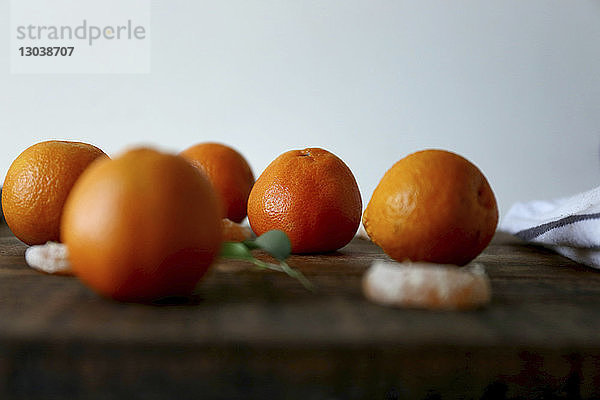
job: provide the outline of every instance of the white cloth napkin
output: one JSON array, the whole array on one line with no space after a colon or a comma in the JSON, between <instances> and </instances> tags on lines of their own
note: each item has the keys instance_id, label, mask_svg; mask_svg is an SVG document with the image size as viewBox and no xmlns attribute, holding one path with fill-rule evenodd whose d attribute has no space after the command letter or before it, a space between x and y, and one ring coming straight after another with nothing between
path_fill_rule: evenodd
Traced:
<instances>
[{"instance_id":1,"label":"white cloth napkin","mask_svg":"<svg viewBox=\"0 0 600 400\"><path fill-rule=\"evenodd\" d=\"M525 203L517 203L512 206L500 224L499 230L505 231L527 241L545 246L552 249L558 253L575 261L596 268L600 268L600 187L591 190L571 197L547 201L533 201Z\"/></svg>"}]
</instances>

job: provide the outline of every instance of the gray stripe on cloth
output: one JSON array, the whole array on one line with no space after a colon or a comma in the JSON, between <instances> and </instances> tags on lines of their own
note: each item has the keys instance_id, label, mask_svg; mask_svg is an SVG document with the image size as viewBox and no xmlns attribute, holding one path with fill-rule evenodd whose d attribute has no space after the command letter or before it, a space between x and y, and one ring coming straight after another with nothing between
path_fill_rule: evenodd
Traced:
<instances>
[{"instance_id":1,"label":"gray stripe on cloth","mask_svg":"<svg viewBox=\"0 0 600 400\"><path fill-rule=\"evenodd\" d=\"M517 232L515 235L516 236L524 240L531 240L551 230L575 223L577 222L595 219L600 219L600 213L589 214L573 215L565 217L555 221L543 224Z\"/></svg>"}]
</instances>

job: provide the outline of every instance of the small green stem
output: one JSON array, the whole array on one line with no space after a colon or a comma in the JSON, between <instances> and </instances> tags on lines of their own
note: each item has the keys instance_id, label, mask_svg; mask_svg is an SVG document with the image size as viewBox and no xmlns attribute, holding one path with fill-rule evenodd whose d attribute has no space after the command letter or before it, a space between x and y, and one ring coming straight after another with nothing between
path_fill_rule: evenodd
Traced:
<instances>
[{"instance_id":1,"label":"small green stem","mask_svg":"<svg viewBox=\"0 0 600 400\"><path fill-rule=\"evenodd\" d=\"M282 268L274 264L267 263L255 258L254 257L251 261L254 265L262 269L267 269L280 272L284 272Z\"/></svg>"},{"instance_id":2,"label":"small green stem","mask_svg":"<svg viewBox=\"0 0 600 400\"><path fill-rule=\"evenodd\" d=\"M291 253L291 244L289 238L283 231L277 230L271 230L253 240L247 240L243 242L224 242L221 252L221 257L249 261L257 267L261 269L271 270L285 273L289 276L297 280L308 290L315 292L316 288L300 271L293 268L288 265L285 260ZM266 252L279 261L279 265L269 263L259 260L252 255L251 250L260 249Z\"/></svg>"},{"instance_id":3,"label":"small green stem","mask_svg":"<svg viewBox=\"0 0 600 400\"><path fill-rule=\"evenodd\" d=\"M267 269L271 270L285 273L292 278L296 279L308 290L315 292L316 290L315 286L298 270L291 267L284 261L281 261L279 265L264 262L258 259L254 258L250 261L257 267L263 269Z\"/></svg>"},{"instance_id":4,"label":"small green stem","mask_svg":"<svg viewBox=\"0 0 600 400\"><path fill-rule=\"evenodd\" d=\"M296 279L307 289L315 293L316 288L304 275L301 271L293 268L288 265L285 261L281 261L280 264L283 271L291 277Z\"/></svg>"}]
</instances>

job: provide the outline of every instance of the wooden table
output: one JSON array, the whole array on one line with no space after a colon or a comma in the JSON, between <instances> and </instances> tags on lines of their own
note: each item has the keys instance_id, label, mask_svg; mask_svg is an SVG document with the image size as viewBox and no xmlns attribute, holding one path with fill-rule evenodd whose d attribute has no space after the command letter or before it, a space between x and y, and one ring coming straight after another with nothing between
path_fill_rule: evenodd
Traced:
<instances>
[{"instance_id":1,"label":"wooden table","mask_svg":"<svg viewBox=\"0 0 600 400\"><path fill-rule=\"evenodd\" d=\"M117 396L132 399L258 398L320 399L485 398L599 398L600 394L600 273L542 249L508 241L498 236L477 261L484 264L492 280L493 300L487 309L465 312L439 312L384 308L366 301L360 290L360 279L372 260L386 257L373 243L357 239L338 253L316 256L292 256L290 264L302 270L320 289L315 295L303 289L296 281L274 272L256 271L239 262L220 262L200 285L198 298L191 301L146 305L118 303L98 297L73 277L48 276L29 269L24 262L24 246L3 227L0 236L0 399L68 398L109 399Z\"/></svg>"}]
</instances>

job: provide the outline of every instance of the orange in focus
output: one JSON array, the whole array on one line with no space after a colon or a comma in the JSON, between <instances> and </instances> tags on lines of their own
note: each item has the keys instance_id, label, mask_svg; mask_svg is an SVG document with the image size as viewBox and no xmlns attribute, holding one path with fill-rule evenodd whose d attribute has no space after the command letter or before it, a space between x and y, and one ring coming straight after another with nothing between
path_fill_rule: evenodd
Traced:
<instances>
[{"instance_id":1,"label":"orange in focus","mask_svg":"<svg viewBox=\"0 0 600 400\"><path fill-rule=\"evenodd\" d=\"M412 154L399 161L388 170L377 186L363 216L363 223L370 238L384 250L389 256L398 261L424 261L434 263L464 265L479 255L492 239L498 222L498 209L494 194L486 178L474 164L459 155L444 150L424 150Z\"/></svg>"},{"instance_id":2,"label":"orange in focus","mask_svg":"<svg viewBox=\"0 0 600 400\"><path fill-rule=\"evenodd\" d=\"M6 222L15 236L29 245L43 244L49 241L58 241L60 234L60 221L66 199L76 181L84 170L96 159L107 157L105 153L96 147L85 143L53 140L35 144L25 150L13 161L6 175L2 192L2 207Z\"/></svg>"},{"instance_id":3,"label":"orange in focus","mask_svg":"<svg viewBox=\"0 0 600 400\"><path fill-rule=\"evenodd\" d=\"M346 245L354 237L360 222L362 204L359 189L353 174L342 160L328 151L318 148L310 148L302 150L292 150L281 155L268 166L256 182L250 194L248 205L248 216L251 227L258 236L270 230L279 229L285 232L291 241L293 253L314 253L334 251Z\"/></svg>"}]
</instances>

